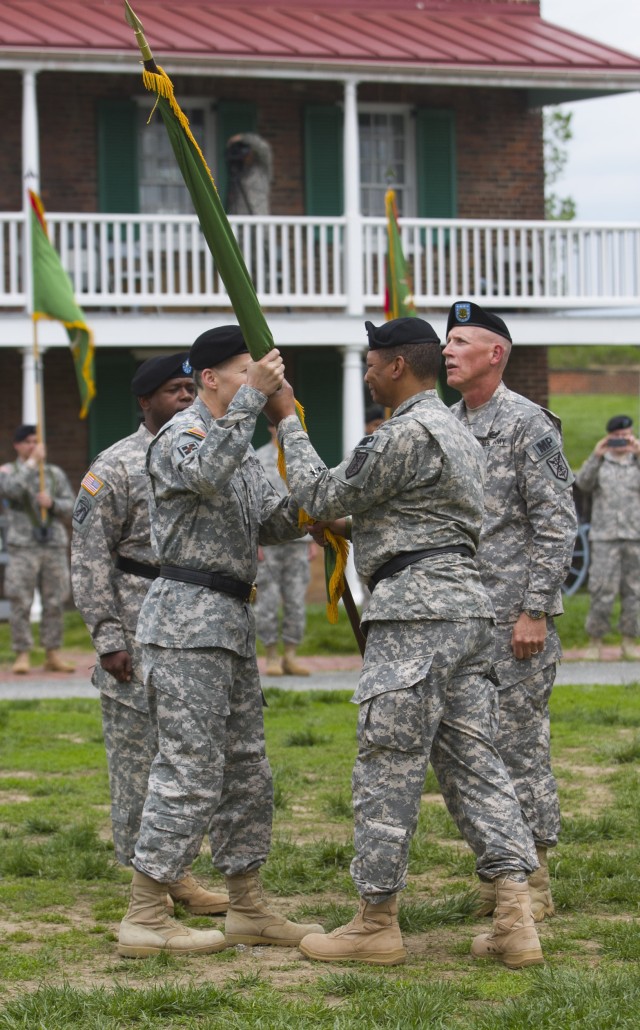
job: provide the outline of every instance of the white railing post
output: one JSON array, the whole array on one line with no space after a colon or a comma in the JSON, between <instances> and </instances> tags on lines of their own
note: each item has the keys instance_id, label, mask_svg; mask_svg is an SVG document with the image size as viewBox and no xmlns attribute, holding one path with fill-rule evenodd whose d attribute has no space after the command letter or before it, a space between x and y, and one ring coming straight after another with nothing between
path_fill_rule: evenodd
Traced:
<instances>
[{"instance_id":1,"label":"white railing post","mask_svg":"<svg viewBox=\"0 0 640 1030\"><path fill-rule=\"evenodd\" d=\"M361 315L364 310L363 283L363 232L360 202L359 132L357 102L357 79L347 79L344 84L344 184L346 227L345 239L346 247L346 268L347 310L350 315Z\"/></svg>"}]
</instances>

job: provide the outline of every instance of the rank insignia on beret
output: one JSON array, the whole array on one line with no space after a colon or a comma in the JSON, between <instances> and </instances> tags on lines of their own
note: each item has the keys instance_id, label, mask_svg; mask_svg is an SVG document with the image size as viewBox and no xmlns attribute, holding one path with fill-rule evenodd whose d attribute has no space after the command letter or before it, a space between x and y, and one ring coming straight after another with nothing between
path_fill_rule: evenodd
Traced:
<instances>
[{"instance_id":1,"label":"rank insignia on beret","mask_svg":"<svg viewBox=\"0 0 640 1030\"><path fill-rule=\"evenodd\" d=\"M103 488L104 482L92 473L93 472L88 471L80 484L88 493L94 496Z\"/></svg>"},{"instance_id":2,"label":"rank insignia on beret","mask_svg":"<svg viewBox=\"0 0 640 1030\"><path fill-rule=\"evenodd\" d=\"M464 323L468 322L471 316L471 309L469 304L465 302L457 302L454 306L456 320L460 323L464 324Z\"/></svg>"},{"instance_id":3,"label":"rank insignia on beret","mask_svg":"<svg viewBox=\"0 0 640 1030\"><path fill-rule=\"evenodd\" d=\"M188 434L204 439L206 436L206 432L199 427L190 427L185 430Z\"/></svg>"},{"instance_id":4,"label":"rank insignia on beret","mask_svg":"<svg viewBox=\"0 0 640 1030\"><path fill-rule=\"evenodd\" d=\"M569 469L562 452L558 451L558 453L547 459L547 465L557 480L565 481L569 478Z\"/></svg>"},{"instance_id":5,"label":"rank insignia on beret","mask_svg":"<svg viewBox=\"0 0 640 1030\"><path fill-rule=\"evenodd\" d=\"M354 455L351 461L345 471L345 477L349 479L357 475L362 469L369 457L369 453L362 451L357 451Z\"/></svg>"}]
</instances>

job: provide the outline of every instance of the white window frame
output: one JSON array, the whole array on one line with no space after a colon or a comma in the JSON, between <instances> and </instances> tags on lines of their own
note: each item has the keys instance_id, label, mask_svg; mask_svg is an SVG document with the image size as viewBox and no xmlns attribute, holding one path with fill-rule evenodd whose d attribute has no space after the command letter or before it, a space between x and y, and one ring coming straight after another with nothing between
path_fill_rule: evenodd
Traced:
<instances>
[{"instance_id":1,"label":"white window frame","mask_svg":"<svg viewBox=\"0 0 640 1030\"><path fill-rule=\"evenodd\" d=\"M400 214L406 217L415 217L417 213L417 178L416 153L415 106L408 104L394 104L360 103L358 107L358 117L362 114L384 114L401 115L404 120L405 160L406 180L403 186L403 202ZM359 130L360 132L360 124L358 119ZM394 186L393 181L389 185Z\"/></svg>"},{"instance_id":2,"label":"white window frame","mask_svg":"<svg viewBox=\"0 0 640 1030\"><path fill-rule=\"evenodd\" d=\"M216 153L216 100L210 96L200 96L186 97L181 104L187 115L194 108L202 109L204 116L203 120L204 138L195 137L210 168L215 167ZM150 98L142 96L134 98L143 115L144 113L147 119L153 110L154 101ZM141 151L139 148L138 163L138 187L140 210L143 210L142 196L145 184L141 172ZM161 116L156 110L153 114L153 120L162 122ZM192 213L193 209L191 200L183 213ZM180 177L180 181L187 196L187 190ZM140 121L137 126L140 133L145 127L140 128Z\"/></svg>"}]
</instances>

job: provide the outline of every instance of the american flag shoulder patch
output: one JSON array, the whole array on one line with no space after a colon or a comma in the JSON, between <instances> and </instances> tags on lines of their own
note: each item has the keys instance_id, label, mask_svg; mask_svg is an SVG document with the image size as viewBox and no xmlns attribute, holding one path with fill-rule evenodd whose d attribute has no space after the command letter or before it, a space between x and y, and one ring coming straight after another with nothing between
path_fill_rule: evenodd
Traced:
<instances>
[{"instance_id":1,"label":"american flag shoulder patch","mask_svg":"<svg viewBox=\"0 0 640 1030\"><path fill-rule=\"evenodd\" d=\"M89 470L84 477L80 485L90 494L94 496L103 488L104 482Z\"/></svg>"},{"instance_id":2,"label":"american flag shoulder patch","mask_svg":"<svg viewBox=\"0 0 640 1030\"><path fill-rule=\"evenodd\" d=\"M186 433L197 437L202 439L206 437L206 432L202 428L198 427L190 427L185 430Z\"/></svg>"}]
</instances>

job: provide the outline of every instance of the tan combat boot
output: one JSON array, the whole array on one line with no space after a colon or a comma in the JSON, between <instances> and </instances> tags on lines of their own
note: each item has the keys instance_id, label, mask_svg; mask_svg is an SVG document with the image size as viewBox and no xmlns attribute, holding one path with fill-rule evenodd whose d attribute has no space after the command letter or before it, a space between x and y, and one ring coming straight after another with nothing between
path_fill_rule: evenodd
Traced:
<instances>
[{"instance_id":1,"label":"tan combat boot","mask_svg":"<svg viewBox=\"0 0 640 1030\"><path fill-rule=\"evenodd\" d=\"M134 958L143 957L164 952L175 954L206 953L219 951L226 947L224 935L218 930L204 931L189 928L171 917L166 909L167 885L158 882L134 870L129 908L120 925L117 949L120 956Z\"/></svg>"},{"instance_id":2,"label":"tan combat boot","mask_svg":"<svg viewBox=\"0 0 640 1030\"><path fill-rule=\"evenodd\" d=\"M623 657L627 659L636 660L640 659L640 649L636 644L634 637L624 636L622 638L622 645L621 649Z\"/></svg>"},{"instance_id":3,"label":"tan combat boot","mask_svg":"<svg viewBox=\"0 0 640 1030\"><path fill-rule=\"evenodd\" d=\"M28 652L23 652L18 654L12 666L12 673L20 675L28 674L30 670L30 656Z\"/></svg>"},{"instance_id":4,"label":"tan combat boot","mask_svg":"<svg viewBox=\"0 0 640 1030\"><path fill-rule=\"evenodd\" d=\"M294 644L285 644L284 649L283 667L284 673L289 675L310 676L310 670L305 666L300 664L296 658L296 649Z\"/></svg>"},{"instance_id":5,"label":"tan combat boot","mask_svg":"<svg viewBox=\"0 0 640 1030\"><path fill-rule=\"evenodd\" d=\"M266 656L267 660L266 671L266 675L271 676L279 676L283 675L283 666L282 661L278 653L277 644L273 644L266 647Z\"/></svg>"},{"instance_id":6,"label":"tan combat boot","mask_svg":"<svg viewBox=\"0 0 640 1030\"><path fill-rule=\"evenodd\" d=\"M229 900L227 893L217 893L206 890L193 876L190 869L187 869L182 879L167 885L167 894L175 902L179 902L191 915L214 915L225 914L228 908Z\"/></svg>"},{"instance_id":7,"label":"tan combat boot","mask_svg":"<svg viewBox=\"0 0 640 1030\"><path fill-rule=\"evenodd\" d=\"M75 666L64 659L58 650L53 649L46 651L46 660L44 666L45 671L58 672L71 672L75 671Z\"/></svg>"},{"instance_id":8,"label":"tan combat boot","mask_svg":"<svg viewBox=\"0 0 640 1030\"><path fill-rule=\"evenodd\" d=\"M478 916L491 916L494 912L496 901L495 882L480 879L478 889L479 900L474 913Z\"/></svg>"},{"instance_id":9,"label":"tan combat boot","mask_svg":"<svg viewBox=\"0 0 640 1030\"><path fill-rule=\"evenodd\" d=\"M602 660L602 640L599 638L590 638L588 645L584 652L584 660Z\"/></svg>"},{"instance_id":10,"label":"tan combat boot","mask_svg":"<svg viewBox=\"0 0 640 1030\"><path fill-rule=\"evenodd\" d=\"M301 941L300 949L307 958L327 962L358 962L377 965L394 965L404 963L407 958L398 921L398 900L395 894L387 900L374 905L361 898L358 911L351 922L325 935L311 934Z\"/></svg>"},{"instance_id":11,"label":"tan combat boot","mask_svg":"<svg viewBox=\"0 0 640 1030\"><path fill-rule=\"evenodd\" d=\"M225 923L225 937L227 944L276 945L286 947L295 947L307 934L323 934L325 930L318 924L296 924L269 909L263 895L259 874L257 870L225 878L229 894L229 906Z\"/></svg>"},{"instance_id":12,"label":"tan combat boot","mask_svg":"<svg viewBox=\"0 0 640 1030\"><path fill-rule=\"evenodd\" d=\"M545 962L531 912L528 884L512 880L507 875L496 879L496 905L491 933L476 936L472 942L471 953L474 958L488 958L501 960L508 968L514 969Z\"/></svg>"},{"instance_id":13,"label":"tan combat boot","mask_svg":"<svg viewBox=\"0 0 640 1030\"><path fill-rule=\"evenodd\" d=\"M528 876L529 889L531 905L531 911L534 922L541 922L547 917L556 915L551 893L547 849L536 845L536 850L540 867Z\"/></svg>"}]
</instances>

